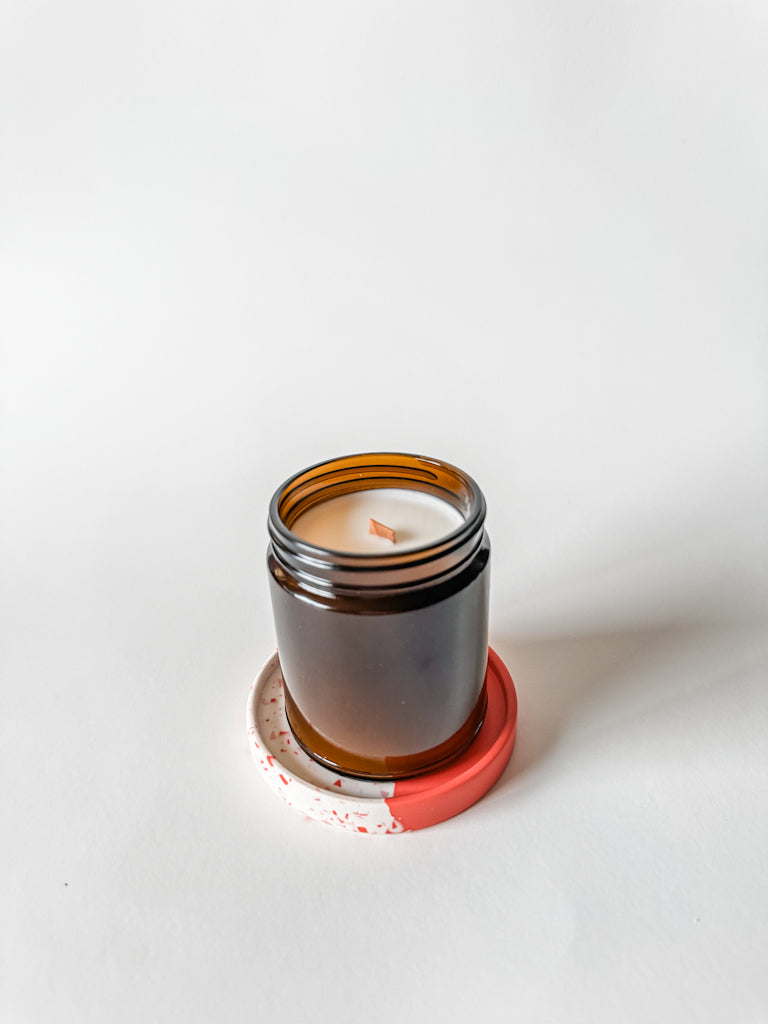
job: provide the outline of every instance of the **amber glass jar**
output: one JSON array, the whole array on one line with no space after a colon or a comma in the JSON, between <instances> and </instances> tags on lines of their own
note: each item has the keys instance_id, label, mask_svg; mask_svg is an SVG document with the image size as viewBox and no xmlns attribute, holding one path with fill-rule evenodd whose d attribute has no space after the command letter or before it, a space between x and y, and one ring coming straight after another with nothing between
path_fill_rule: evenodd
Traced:
<instances>
[{"instance_id":1,"label":"amber glass jar","mask_svg":"<svg viewBox=\"0 0 768 1024\"><path fill-rule=\"evenodd\" d=\"M484 529L486 502L476 483L461 470L435 459L403 454L375 453L340 458L311 467L286 481L273 496L269 513L269 580L289 723L298 742L316 761L345 774L370 778L390 779L423 773L460 754L479 730L485 711L485 679L488 651L489 542ZM383 553L352 553L328 550L303 541L290 529L301 515L320 502L354 491L381 488L413 489L443 499L460 512L461 525L429 546Z\"/></svg>"}]
</instances>

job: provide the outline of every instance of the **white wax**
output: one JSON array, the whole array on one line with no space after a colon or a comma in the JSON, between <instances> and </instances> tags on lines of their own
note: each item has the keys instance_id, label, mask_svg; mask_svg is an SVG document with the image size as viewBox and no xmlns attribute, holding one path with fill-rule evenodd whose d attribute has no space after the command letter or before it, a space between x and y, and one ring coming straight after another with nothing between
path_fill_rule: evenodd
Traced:
<instances>
[{"instance_id":1,"label":"white wax","mask_svg":"<svg viewBox=\"0 0 768 1024\"><path fill-rule=\"evenodd\" d=\"M323 501L300 516L291 527L292 532L304 541L326 549L350 553L374 553L383 554L412 549L433 544L455 530L463 521L462 514L446 501L423 492L398 488L384 488L353 492ZM396 542L369 533L369 522L371 518L396 531Z\"/></svg>"}]
</instances>

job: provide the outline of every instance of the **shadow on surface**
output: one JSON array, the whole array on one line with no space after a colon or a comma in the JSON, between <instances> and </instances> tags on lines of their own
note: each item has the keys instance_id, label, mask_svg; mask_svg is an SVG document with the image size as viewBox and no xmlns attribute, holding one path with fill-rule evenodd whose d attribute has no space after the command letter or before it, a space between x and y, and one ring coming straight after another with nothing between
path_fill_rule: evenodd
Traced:
<instances>
[{"instance_id":1,"label":"shadow on surface","mask_svg":"<svg viewBox=\"0 0 768 1024\"><path fill-rule=\"evenodd\" d=\"M591 729L612 727L674 700L694 700L697 689L712 682L712 672L698 673L698 666L706 664L706 649L734 624L715 620L680 619L597 632L527 637L495 636L493 644L512 674L518 694L519 710L516 747L510 762L497 787L502 788L531 771L573 733L587 734ZM734 663L739 659L738 640L734 640ZM711 666L716 673L722 666Z\"/></svg>"}]
</instances>

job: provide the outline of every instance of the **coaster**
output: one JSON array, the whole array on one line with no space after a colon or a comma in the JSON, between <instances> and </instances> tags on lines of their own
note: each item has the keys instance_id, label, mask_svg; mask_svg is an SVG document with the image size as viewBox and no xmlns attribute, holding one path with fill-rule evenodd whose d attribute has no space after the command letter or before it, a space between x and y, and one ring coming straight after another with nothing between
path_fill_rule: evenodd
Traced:
<instances>
[{"instance_id":1,"label":"coaster","mask_svg":"<svg viewBox=\"0 0 768 1024\"><path fill-rule=\"evenodd\" d=\"M475 739L459 758L444 767L413 778L386 782L352 778L336 773L314 761L295 741L286 717L282 674L277 651L267 662L250 688L246 712L246 721L252 754L264 779L291 806L313 818L335 827L360 833L390 835L428 827L461 813L484 795L499 778L510 757L515 740L517 705L515 688L507 668L494 650L490 648L486 681L488 702L485 719Z\"/></svg>"}]
</instances>

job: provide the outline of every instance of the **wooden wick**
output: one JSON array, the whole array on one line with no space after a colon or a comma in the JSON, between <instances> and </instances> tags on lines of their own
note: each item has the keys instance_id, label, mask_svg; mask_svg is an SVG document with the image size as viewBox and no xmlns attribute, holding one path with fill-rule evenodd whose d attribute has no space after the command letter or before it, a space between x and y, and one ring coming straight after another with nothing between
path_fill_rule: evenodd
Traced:
<instances>
[{"instance_id":1,"label":"wooden wick","mask_svg":"<svg viewBox=\"0 0 768 1024\"><path fill-rule=\"evenodd\" d=\"M385 538L394 543L396 539L396 535L395 530L386 526L371 518L369 520L369 533L375 535Z\"/></svg>"}]
</instances>

